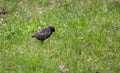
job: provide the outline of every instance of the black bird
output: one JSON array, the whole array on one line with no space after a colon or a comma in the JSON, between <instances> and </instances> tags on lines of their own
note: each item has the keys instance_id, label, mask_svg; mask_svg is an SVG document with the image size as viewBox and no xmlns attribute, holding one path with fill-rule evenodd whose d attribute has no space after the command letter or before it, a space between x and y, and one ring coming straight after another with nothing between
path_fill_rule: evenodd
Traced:
<instances>
[{"instance_id":1,"label":"black bird","mask_svg":"<svg viewBox=\"0 0 120 73\"><path fill-rule=\"evenodd\" d=\"M52 26L47 27L49 28L45 28L33 35L32 34L32 38L35 38L39 40L43 41L50 37L51 36L54 31L55 33L55 28Z\"/></svg>"}]
</instances>

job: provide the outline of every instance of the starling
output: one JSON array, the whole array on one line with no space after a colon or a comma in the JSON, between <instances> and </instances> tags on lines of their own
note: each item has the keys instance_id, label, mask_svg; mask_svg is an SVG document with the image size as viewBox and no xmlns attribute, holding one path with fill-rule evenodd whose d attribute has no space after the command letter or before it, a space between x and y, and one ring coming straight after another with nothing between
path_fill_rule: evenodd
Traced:
<instances>
[{"instance_id":1,"label":"starling","mask_svg":"<svg viewBox=\"0 0 120 73\"><path fill-rule=\"evenodd\" d=\"M49 28L45 28L33 35L32 34L32 38L35 38L39 40L43 41L50 37L52 34L52 32L55 32L55 28L52 26L47 27Z\"/></svg>"}]
</instances>

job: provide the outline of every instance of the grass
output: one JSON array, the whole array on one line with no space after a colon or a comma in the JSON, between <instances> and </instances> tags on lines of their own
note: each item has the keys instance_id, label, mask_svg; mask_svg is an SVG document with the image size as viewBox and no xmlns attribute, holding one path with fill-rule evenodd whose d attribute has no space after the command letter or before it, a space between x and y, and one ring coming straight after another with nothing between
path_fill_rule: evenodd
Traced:
<instances>
[{"instance_id":1,"label":"grass","mask_svg":"<svg viewBox=\"0 0 120 73\"><path fill-rule=\"evenodd\" d=\"M7 1L1 0L0 5L1 10L0 8L1 13L3 11L8 12L5 14L1 14L0 17L0 73L60 73L58 72L65 73L100 73L119 73L120 71L120 16L120 1L102 1L96 0L98 1L90 0L91 1L85 0L80 0L82 1L76 0L77 1L71 0L66 0L62 1L58 0L38 0L34 1L30 0L25 0ZM45 40L43 44L39 41L35 39L31 39L30 37L36 32L43 28L47 27L51 25L55 27L56 31L49 39Z\"/></svg>"}]
</instances>

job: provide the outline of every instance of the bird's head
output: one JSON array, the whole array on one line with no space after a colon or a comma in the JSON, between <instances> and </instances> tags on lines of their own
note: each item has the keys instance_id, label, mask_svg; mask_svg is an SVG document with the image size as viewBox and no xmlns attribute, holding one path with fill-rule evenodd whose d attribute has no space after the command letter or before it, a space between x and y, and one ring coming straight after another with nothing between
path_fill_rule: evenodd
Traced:
<instances>
[{"instance_id":1,"label":"bird's head","mask_svg":"<svg viewBox=\"0 0 120 73\"><path fill-rule=\"evenodd\" d=\"M55 28L52 26L47 27L53 32L55 32Z\"/></svg>"}]
</instances>

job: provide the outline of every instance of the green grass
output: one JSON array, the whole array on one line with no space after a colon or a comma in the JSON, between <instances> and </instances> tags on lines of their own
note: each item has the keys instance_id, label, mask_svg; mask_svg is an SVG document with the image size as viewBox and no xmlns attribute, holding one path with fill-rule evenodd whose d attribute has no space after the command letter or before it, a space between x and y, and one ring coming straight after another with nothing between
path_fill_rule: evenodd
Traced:
<instances>
[{"instance_id":1,"label":"green grass","mask_svg":"<svg viewBox=\"0 0 120 73\"><path fill-rule=\"evenodd\" d=\"M8 13L4 15L2 13L0 16L0 73L61 73L59 72L65 73L62 71L68 71L68 73L97 73L95 72L104 73L119 73L120 71L120 1L102 1L96 0L98 1L90 0L75 0L77 1L71 0L34 0L36 1L30 0L21 0L11 1L1 0L0 3L0 11L5 11ZM35 39L31 39L30 37L36 32L43 28L50 26L48 25L54 26L56 30L56 31L49 39L45 40L43 44L39 41ZM66 66L62 68L64 69L60 69L60 66Z\"/></svg>"}]
</instances>

